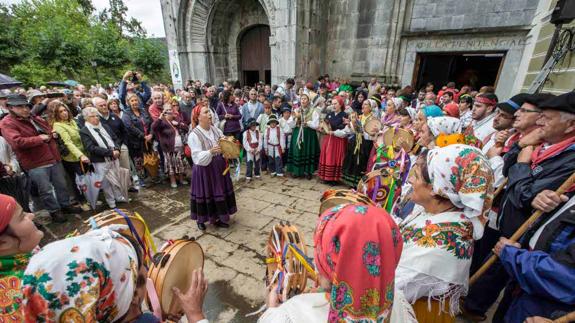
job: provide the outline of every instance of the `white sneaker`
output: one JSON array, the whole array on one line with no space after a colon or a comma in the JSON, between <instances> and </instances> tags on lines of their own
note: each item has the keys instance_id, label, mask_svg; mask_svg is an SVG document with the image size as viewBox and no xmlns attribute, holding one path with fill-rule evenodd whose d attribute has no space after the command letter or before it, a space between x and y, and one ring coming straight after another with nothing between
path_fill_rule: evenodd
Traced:
<instances>
[{"instance_id":1,"label":"white sneaker","mask_svg":"<svg viewBox=\"0 0 575 323\"><path fill-rule=\"evenodd\" d=\"M249 182L253 179L251 177L246 177L246 182Z\"/></svg>"},{"instance_id":2,"label":"white sneaker","mask_svg":"<svg viewBox=\"0 0 575 323\"><path fill-rule=\"evenodd\" d=\"M179 186L175 183L172 183L171 186L171 188L175 189Z\"/></svg>"},{"instance_id":3,"label":"white sneaker","mask_svg":"<svg viewBox=\"0 0 575 323\"><path fill-rule=\"evenodd\" d=\"M272 177L276 176L276 173L274 172L270 174Z\"/></svg>"},{"instance_id":4,"label":"white sneaker","mask_svg":"<svg viewBox=\"0 0 575 323\"><path fill-rule=\"evenodd\" d=\"M278 177L282 177L285 175L281 173L278 173L277 175Z\"/></svg>"},{"instance_id":5,"label":"white sneaker","mask_svg":"<svg viewBox=\"0 0 575 323\"><path fill-rule=\"evenodd\" d=\"M180 183L183 185L187 185L190 183L186 180L182 180Z\"/></svg>"},{"instance_id":6,"label":"white sneaker","mask_svg":"<svg viewBox=\"0 0 575 323\"><path fill-rule=\"evenodd\" d=\"M256 179L260 179L262 177L260 175L256 175L255 177Z\"/></svg>"}]
</instances>

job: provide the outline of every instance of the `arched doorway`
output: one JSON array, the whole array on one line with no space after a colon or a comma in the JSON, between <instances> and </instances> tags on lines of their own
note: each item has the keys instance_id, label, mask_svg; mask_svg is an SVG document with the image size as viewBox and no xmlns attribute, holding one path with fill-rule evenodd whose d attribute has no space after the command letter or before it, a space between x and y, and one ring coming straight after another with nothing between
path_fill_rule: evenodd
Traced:
<instances>
[{"instance_id":1,"label":"arched doorway","mask_svg":"<svg viewBox=\"0 0 575 323\"><path fill-rule=\"evenodd\" d=\"M267 84L271 84L271 51L269 43L270 29L268 25L258 25L249 29L240 35L240 72L241 80L243 85L254 86L254 84L260 81L264 81Z\"/></svg>"}]
</instances>

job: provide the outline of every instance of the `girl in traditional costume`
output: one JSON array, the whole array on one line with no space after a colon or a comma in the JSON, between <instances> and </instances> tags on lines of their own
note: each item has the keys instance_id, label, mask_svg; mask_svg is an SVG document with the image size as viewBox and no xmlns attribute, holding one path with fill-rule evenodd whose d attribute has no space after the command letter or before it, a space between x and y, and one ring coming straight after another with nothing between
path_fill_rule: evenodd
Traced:
<instances>
[{"instance_id":1,"label":"girl in traditional costume","mask_svg":"<svg viewBox=\"0 0 575 323\"><path fill-rule=\"evenodd\" d=\"M329 131L322 141L319 166L318 175L320 179L329 182L337 182L341 179L343 166L344 157L346 150L347 139L335 136L332 131L345 129L345 121L348 115L343 111L344 107L344 101L342 97L337 96L333 98L335 112L328 113L325 121L329 126Z\"/></svg>"},{"instance_id":2,"label":"girl in traditional costume","mask_svg":"<svg viewBox=\"0 0 575 323\"><path fill-rule=\"evenodd\" d=\"M456 144L441 148L436 148L420 155L411 173L409 181L413 188L411 199L421 206L405 218L400 224L404 245L403 252L396 273L396 287L403 291L408 301L414 304L414 309L419 323L434 322L455 322L455 316L459 311L459 299L467 294L468 280L474 241L482 237L487 212L491 206L493 194L492 182L493 174L487 159L477 148L466 145Z\"/></svg>"},{"instance_id":3,"label":"girl in traditional costume","mask_svg":"<svg viewBox=\"0 0 575 323\"><path fill-rule=\"evenodd\" d=\"M340 137L345 137L349 136L344 159L342 182L347 185L354 188L364 174L373 145L373 138L362 130L367 121L375 118L372 111L377 108L377 103L373 100L369 99L364 101L362 107L362 115L356 118L352 116L349 124L342 130L334 131L333 135Z\"/></svg>"},{"instance_id":4,"label":"girl in traditional costume","mask_svg":"<svg viewBox=\"0 0 575 323\"><path fill-rule=\"evenodd\" d=\"M301 96L301 106L294 108L294 116L297 124L293 130L292 138L290 144L287 171L291 173L296 177L305 176L310 179L317 168L320 154L320 148L318 138L316 131L319 126L320 113L312 105L308 94L303 93Z\"/></svg>"},{"instance_id":5,"label":"girl in traditional costume","mask_svg":"<svg viewBox=\"0 0 575 323\"><path fill-rule=\"evenodd\" d=\"M197 221L199 230L205 230L207 221L217 226L225 228L229 227L230 215L234 214L237 210L235 195L229 171L226 171L228 167L227 163L221 154L221 149L217 143L224 134L217 128L212 125L210 110L206 105L194 109L193 117L199 125L189 132L188 144L192 153L193 164L191 186L191 218Z\"/></svg>"},{"instance_id":6,"label":"girl in traditional costume","mask_svg":"<svg viewBox=\"0 0 575 323\"><path fill-rule=\"evenodd\" d=\"M277 291L273 287L267 299L268 309L257 322L263 323L272 322L277 323L306 322L310 323L329 322L382 322L405 323L415 322L413 312L401 293L394 288L395 269L402 251L402 239L398 228L387 212L380 208L361 205L341 205L328 210L319 217L314 237L314 258L321 286L324 292L308 293L294 296L280 306Z\"/></svg>"}]
</instances>

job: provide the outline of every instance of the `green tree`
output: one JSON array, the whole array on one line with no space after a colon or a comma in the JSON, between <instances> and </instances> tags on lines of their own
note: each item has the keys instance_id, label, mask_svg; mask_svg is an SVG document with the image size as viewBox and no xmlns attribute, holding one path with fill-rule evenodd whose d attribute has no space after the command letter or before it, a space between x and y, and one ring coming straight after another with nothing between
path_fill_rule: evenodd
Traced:
<instances>
[{"instance_id":1,"label":"green tree","mask_svg":"<svg viewBox=\"0 0 575 323\"><path fill-rule=\"evenodd\" d=\"M131 47L130 54L131 65L136 69L141 71L151 79L154 81L166 81L167 68L168 64L167 49L165 44L155 39L146 39L140 38L138 39L133 39L133 43Z\"/></svg>"}]
</instances>

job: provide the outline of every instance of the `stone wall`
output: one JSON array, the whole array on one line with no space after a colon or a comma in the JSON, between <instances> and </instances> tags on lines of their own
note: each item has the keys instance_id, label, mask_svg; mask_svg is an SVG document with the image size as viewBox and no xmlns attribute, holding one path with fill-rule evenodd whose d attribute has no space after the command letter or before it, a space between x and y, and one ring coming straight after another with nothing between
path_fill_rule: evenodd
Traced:
<instances>
[{"instance_id":1,"label":"stone wall","mask_svg":"<svg viewBox=\"0 0 575 323\"><path fill-rule=\"evenodd\" d=\"M520 26L530 25L537 6L540 0L414 0L410 26L410 31L424 31L453 30L479 28L486 28Z\"/></svg>"},{"instance_id":2,"label":"stone wall","mask_svg":"<svg viewBox=\"0 0 575 323\"><path fill-rule=\"evenodd\" d=\"M526 76L522 85L522 90L526 91L542 69L547 51L550 45L552 36L555 29L555 25L551 24L549 20L550 14L558 1L554 0L547 6L542 9L542 14L536 18L536 24L535 28L538 32L528 64ZM550 74L541 91L556 94L565 93L571 91L575 88L575 52L569 52L565 58L557 64L555 69ZM575 21L569 24L562 27L565 28L575 28Z\"/></svg>"}]
</instances>

